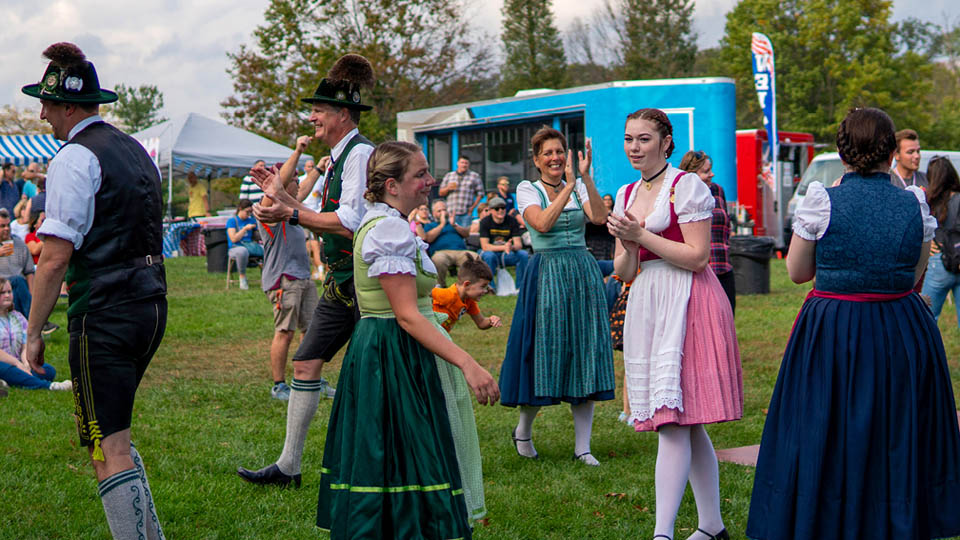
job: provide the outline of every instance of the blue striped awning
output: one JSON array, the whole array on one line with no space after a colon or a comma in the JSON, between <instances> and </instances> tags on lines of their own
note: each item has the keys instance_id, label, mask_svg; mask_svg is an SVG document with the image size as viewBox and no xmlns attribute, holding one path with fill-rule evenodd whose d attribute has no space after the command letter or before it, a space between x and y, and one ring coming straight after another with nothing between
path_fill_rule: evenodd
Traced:
<instances>
[{"instance_id":1,"label":"blue striped awning","mask_svg":"<svg viewBox=\"0 0 960 540\"><path fill-rule=\"evenodd\" d=\"M52 135L9 135L0 137L0 164L11 163L17 166L24 166L33 162L46 164L54 157L64 142L57 139Z\"/></svg>"}]
</instances>

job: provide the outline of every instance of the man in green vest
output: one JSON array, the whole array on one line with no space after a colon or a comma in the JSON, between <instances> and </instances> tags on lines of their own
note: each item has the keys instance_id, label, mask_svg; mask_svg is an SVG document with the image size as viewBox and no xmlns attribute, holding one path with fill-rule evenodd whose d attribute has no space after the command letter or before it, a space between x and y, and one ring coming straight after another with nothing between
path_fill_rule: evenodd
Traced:
<instances>
[{"instance_id":1,"label":"man in green vest","mask_svg":"<svg viewBox=\"0 0 960 540\"><path fill-rule=\"evenodd\" d=\"M294 181L296 165L307 142L300 144L276 176L263 170L250 171L255 180L277 204L267 207L254 205L254 215L262 222L287 222L307 228L322 235L324 256L328 269L324 291L293 360L294 374L288 406L285 442L281 455L275 463L256 471L238 467L238 473L243 479L256 484L301 485L301 459L306 435L321 396L333 397L333 390L321 376L321 369L347 342L359 317L353 281L352 250L352 233L359 225L365 211L363 195L366 189L366 166L375 146L358 132L360 112L373 108L362 103L360 91L373 86L373 71L368 61L360 55L348 54L338 60L320 83L314 95L301 100L312 105L310 120L315 128L314 137L331 148L331 165L325 172L320 212L314 212L285 193L285 184Z\"/></svg>"}]
</instances>

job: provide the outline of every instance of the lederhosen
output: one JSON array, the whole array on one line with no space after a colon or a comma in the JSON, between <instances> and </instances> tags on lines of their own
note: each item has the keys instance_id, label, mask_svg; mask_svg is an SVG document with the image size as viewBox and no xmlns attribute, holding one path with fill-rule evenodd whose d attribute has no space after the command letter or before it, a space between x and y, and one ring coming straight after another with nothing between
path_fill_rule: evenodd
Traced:
<instances>
[{"instance_id":1,"label":"lederhosen","mask_svg":"<svg viewBox=\"0 0 960 540\"><path fill-rule=\"evenodd\" d=\"M328 361L347 343L360 316L356 300L353 277L353 249L351 240L337 234L323 233L323 258L328 270L324 285L324 291L318 303L308 328L293 358L294 361L320 359ZM343 180L342 176L345 162L353 148L361 144L375 146L358 132L345 146L340 158L334 162L330 176L325 183L320 212L334 212L339 208Z\"/></svg>"},{"instance_id":2,"label":"lederhosen","mask_svg":"<svg viewBox=\"0 0 960 540\"><path fill-rule=\"evenodd\" d=\"M101 185L95 196L93 222L79 249L73 251L66 274L69 296L68 320L69 338L69 362L74 389L75 412L81 444L93 447L93 459L103 459L100 443L104 437L129 428L136 389L164 334L167 313L165 272L162 260L162 198L159 172L139 142L108 124L98 121L85 128L66 144L79 144L95 154L101 168Z\"/></svg>"}]
</instances>

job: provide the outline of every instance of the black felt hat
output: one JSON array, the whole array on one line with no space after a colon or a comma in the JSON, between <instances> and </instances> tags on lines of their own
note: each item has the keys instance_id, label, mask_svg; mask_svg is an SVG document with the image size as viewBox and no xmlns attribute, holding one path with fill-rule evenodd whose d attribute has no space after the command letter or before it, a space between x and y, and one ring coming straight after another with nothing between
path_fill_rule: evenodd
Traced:
<instances>
[{"instance_id":1,"label":"black felt hat","mask_svg":"<svg viewBox=\"0 0 960 540\"><path fill-rule=\"evenodd\" d=\"M361 85L342 80L332 80L325 77L320 83L313 96L309 97L301 98L302 102L313 104L316 103L326 103L334 105L362 111L372 110L372 106L368 105L362 103L361 89Z\"/></svg>"},{"instance_id":2,"label":"black felt hat","mask_svg":"<svg viewBox=\"0 0 960 540\"><path fill-rule=\"evenodd\" d=\"M118 98L116 93L109 90L101 89L95 69L92 63L86 61L86 65L69 68L63 68L49 64L40 83L27 85L22 88L23 93L30 96L55 102L97 104L116 102Z\"/></svg>"}]
</instances>

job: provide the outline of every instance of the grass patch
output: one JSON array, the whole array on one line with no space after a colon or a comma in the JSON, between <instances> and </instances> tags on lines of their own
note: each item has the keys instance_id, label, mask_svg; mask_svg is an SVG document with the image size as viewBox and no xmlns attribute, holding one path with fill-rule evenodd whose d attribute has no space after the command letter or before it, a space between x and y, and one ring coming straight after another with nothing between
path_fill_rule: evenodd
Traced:
<instances>
[{"instance_id":1,"label":"grass patch","mask_svg":"<svg viewBox=\"0 0 960 540\"><path fill-rule=\"evenodd\" d=\"M236 466L260 467L275 460L283 444L286 404L270 399L268 353L272 332L271 306L261 291L224 290L224 274L207 274L201 257L167 260L170 310L166 336L141 385L134 413L133 437L145 461L165 532L169 538L218 539L301 538L327 537L314 527L319 473L326 425L332 401L322 400L304 451L304 486L299 490L262 489L242 482L235 474ZM656 434L636 434L615 420L621 407L620 386L616 400L597 404L592 449L604 465L593 469L573 462L573 425L568 406L544 408L534 430L540 461L519 459L509 441L517 412L500 406L476 409L485 473L488 525L476 528L477 539L611 539L652 537L654 520L654 467L657 445ZM71 413L72 397L64 393L14 390L0 404L0 539L99 539L109 537L93 474L78 440ZM772 260L771 295L738 297L737 326L744 370L745 410L744 420L708 427L717 449L758 443L789 329L809 287L789 283L782 260ZM502 316L505 328L479 331L464 319L451 336L497 376L516 298L487 297L480 302L484 313ZM720 464L722 511L732 537L743 538L753 480L753 468ZM946 305L941 322L955 393L960 389L960 334L953 305ZM63 329L48 338L47 359L66 377L67 334ZM696 509L689 488L678 515L676 538L684 538L697 529ZM51 320L66 328L65 303L60 302ZM336 384L340 358L325 369L325 376ZM622 381L622 355L616 354L618 381ZM250 270L251 281L258 281L258 270Z\"/></svg>"}]
</instances>

